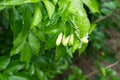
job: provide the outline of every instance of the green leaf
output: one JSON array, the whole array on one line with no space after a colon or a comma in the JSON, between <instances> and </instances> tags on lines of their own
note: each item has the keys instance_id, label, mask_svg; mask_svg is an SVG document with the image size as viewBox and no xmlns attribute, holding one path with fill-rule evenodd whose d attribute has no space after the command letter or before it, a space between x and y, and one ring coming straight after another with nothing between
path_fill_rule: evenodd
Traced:
<instances>
[{"instance_id":1,"label":"green leaf","mask_svg":"<svg viewBox=\"0 0 120 80\"><path fill-rule=\"evenodd\" d=\"M19 73L12 75L9 77L9 80L33 80L27 73L23 72L24 73L19 72Z\"/></svg>"},{"instance_id":2,"label":"green leaf","mask_svg":"<svg viewBox=\"0 0 120 80\"><path fill-rule=\"evenodd\" d=\"M36 74L39 80L47 80L44 74L40 69L36 68Z\"/></svg>"},{"instance_id":3,"label":"green leaf","mask_svg":"<svg viewBox=\"0 0 120 80\"><path fill-rule=\"evenodd\" d=\"M72 48L73 53L79 48L82 46L80 40L76 37L75 36Z\"/></svg>"},{"instance_id":4,"label":"green leaf","mask_svg":"<svg viewBox=\"0 0 120 80\"><path fill-rule=\"evenodd\" d=\"M91 24L90 29L89 27L88 34L89 34L93 31L97 24Z\"/></svg>"},{"instance_id":5,"label":"green leaf","mask_svg":"<svg viewBox=\"0 0 120 80\"><path fill-rule=\"evenodd\" d=\"M73 57L73 51L72 47L69 48L67 47L66 51L69 56L72 57Z\"/></svg>"},{"instance_id":6,"label":"green leaf","mask_svg":"<svg viewBox=\"0 0 120 80\"><path fill-rule=\"evenodd\" d=\"M55 35L51 35L48 39L45 44L45 49L50 49L55 47L56 45L56 40L58 36L57 32Z\"/></svg>"},{"instance_id":7,"label":"green leaf","mask_svg":"<svg viewBox=\"0 0 120 80\"><path fill-rule=\"evenodd\" d=\"M60 45L61 46L57 46L56 49L55 56L55 60L58 60L64 56L66 52L66 48L65 47Z\"/></svg>"},{"instance_id":8,"label":"green leaf","mask_svg":"<svg viewBox=\"0 0 120 80\"><path fill-rule=\"evenodd\" d=\"M0 3L0 5L6 6L7 5L20 5L26 3L35 3L41 1L39 0L6 0L8 1L4 1Z\"/></svg>"},{"instance_id":9,"label":"green leaf","mask_svg":"<svg viewBox=\"0 0 120 80\"><path fill-rule=\"evenodd\" d=\"M0 11L7 7L7 6L0 5Z\"/></svg>"},{"instance_id":10,"label":"green leaf","mask_svg":"<svg viewBox=\"0 0 120 80\"><path fill-rule=\"evenodd\" d=\"M40 41L35 37L37 36L34 36L31 32L28 37L28 42L31 50L33 54L38 55L40 48Z\"/></svg>"},{"instance_id":11,"label":"green leaf","mask_svg":"<svg viewBox=\"0 0 120 80\"><path fill-rule=\"evenodd\" d=\"M116 1L109 1L111 2L106 2L101 6L111 9L116 9L117 7L116 3L114 2Z\"/></svg>"},{"instance_id":12,"label":"green leaf","mask_svg":"<svg viewBox=\"0 0 120 80\"><path fill-rule=\"evenodd\" d=\"M74 26L74 28L75 28L77 33L79 37L80 38L84 37L88 31L90 26L90 23L87 16L85 9L84 10L83 5L81 1L82 0L73 0L75 1L72 0L71 2L70 9L69 10L72 15L71 19L72 17L71 21Z\"/></svg>"},{"instance_id":13,"label":"green leaf","mask_svg":"<svg viewBox=\"0 0 120 80\"><path fill-rule=\"evenodd\" d=\"M58 1L59 0L53 0L52 1L54 4L55 6Z\"/></svg>"},{"instance_id":14,"label":"green leaf","mask_svg":"<svg viewBox=\"0 0 120 80\"><path fill-rule=\"evenodd\" d=\"M22 27L22 21L18 12L16 8L14 6L11 11L11 28L13 32L14 36L15 39L18 35L19 32L20 34Z\"/></svg>"},{"instance_id":15,"label":"green leaf","mask_svg":"<svg viewBox=\"0 0 120 80\"><path fill-rule=\"evenodd\" d=\"M19 53L23 47L25 42L24 39L22 42L21 35L20 33L16 39L15 37L15 41L14 39L13 44L14 44L10 53L11 57L12 56Z\"/></svg>"},{"instance_id":16,"label":"green leaf","mask_svg":"<svg viewBox=\"0 0 120 80\"><path fill-rule=\"evenodd\" d=\"M5 70L4 73L12 75L12 74L17 72L22 69L23 69L24 65L25 64L18 62L20 61L15 61L11 63L10 64Z\"/></svg>"},{"instance_id":17,"label":"green leaf","mask_svg":"<svg viewBox=\"0 0 120 80\"><path fill-rule=\"evenodd\" d=\"M85 50L88 44L89 43L82 43L82 47L78 49L79 51L79 55Z\"/></svg>"},{"instance_id":18,"label":"green leaf","mask_svg":"<svg viewBox=\"0 0 120 80\"><path fill-rule=\"evenodd\" d=\"M63 26L62 20L57 18L58 16L55 17L54 15L53 20L52 18L49 22L48 20L49 26L45 28L45 34L54 34L62 32L63 28L64 24ZM55 19L56 18L58 19ZM50 25L50 23L51 23L51 24Z\"/></svg>"},{"instance_id":19,"label":"green leaf","mask_svg":"<svg viewBox=\"0 0 120 80\"><path fill-rule=\"evenodd\" d=\"M22 33L22 38L23 40L26 39L27 36L30 29L31 23L30 25L32 18L32 12L31 12L29 7L26 5L24 8L23 16L23 20Z\"/></svg>"},{"instance_id":20,"label":"green leaf","mask_svg":"<svg viewBox=\"0 0 120 80\"><path fill-rule=\"evenodd\" d=\"M33 32L34 34L40 41L45 42L45 36L44 31L39 30L34 28Z\"/></svg>"},{"instance_id":21,"label":"green leaf","mask_svg":"<svg viewBox=\"0 0 120 80\"><path fill-rule=\"evenodd\" d=\"M10 62L10 57L8 56L1 56L0 59L0 71L6 69L6 68Z\"/></svg>"},{"instance_id":22,"label":"green leaf","mask_svg":"<svg viewBox=\"0 0 120 80\"><path fill-rule=\"evenodd\" d=\"M83 3L87 6L88 6L89 9L93 12L98 12L99 13L98 5L96 0L82 0Z\"/></svg>"},{"instance_id":23,"label":"green leaf","mask_svg":"<svg viewBox=\"0 0 120 80\"><path fill-rule=\"evenodd\" d=\"M13 75L9 77L9 80L29 80L26 78L22 77L18 75Z\"/></svg>"},{"instance_id":24,"label":"green leaf","mask_svg":"<svg viewBox=\"0 0 120 80\"><path fill-rule=\"evenodd\" d=\"M35 68L33 64L31 64L29 68L29 73L30 75L34 75L35 73Z\"/></svg>"},{"instance_id":25,"label":"green leaf","mask_svg":"<svg viewBox=\"0 0 120 80\"><path fill-rule=\"evenodd\" d=\"M8 80L8 75L7 75L3 73L1 73L0 76L0 80Z\"/></svg>"},{"instance_id":26,"label":"green leaf","mask_svg":"<svg viewBox=\"0 0 120 80\"><path fill-rule=\"evenodd\" d=\"M24 62L29 63L31 59L32 54L28 43L26 42L24 45L24 46L21 51L20 58L21 61Z\"/></svg>"},{"instance_id":27,"label":"green leaf","mask_svg":"<svg viewBox=\"0 0 120 80\"><path fill-rule=\"evenodd\" d=\"M35 7L34 14L31 25L31 29L38 25L41 21L42 17L42 12L41 14L40 6L36 5Z\"/></svg>"},{"instance_id":28,"label":"green leaf","mask_svg":"<svg viewBox=\"0 0 120 80\"><path fill-rule=\"evenodd\" d=\"M52 16L53 15L55 10L55 6L48 0L43 0L44 3L48 13L50 20Z\"/></svg>"}]
</instances>

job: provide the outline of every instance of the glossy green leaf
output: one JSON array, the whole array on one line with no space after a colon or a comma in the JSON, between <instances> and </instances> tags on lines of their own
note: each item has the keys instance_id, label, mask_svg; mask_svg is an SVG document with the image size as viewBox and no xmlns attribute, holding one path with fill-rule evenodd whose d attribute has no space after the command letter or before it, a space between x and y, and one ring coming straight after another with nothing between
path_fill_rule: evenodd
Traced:
<instances>
[{"instance_id":1,"label":"glossy green leaf","mask_svg":"<svg viewBox=\"0 0 120 80\"><path fill-rule=\"evenodd\" d=\"M61 31L62 27L58 26L61 24L58 24L50 26L45 29L45 34L56 34L56 33Z\"/></svg>"},{"instance_id":2,"label":"glossy green leaf","mask_svg":"<svg viewBox=\"0 0 120 80\"><path fill-rule=\"evenodd\" d=\"M27 36L30 29L31 23L30 25L32 18L32 11L31 13L30 8L26 5L24 9L23 16L23 20L22 33L22 38L23 40L26 39Z\"/></svg>"},{"instance_id":3,"label":"glossy green leaf","mask_svg":"<svg viewBox=\"0 0 120 80\"><path fill-rule=\"evenodd\" d=\"M4 73L12 75L12 74L17 72L22 69L23 69L24 65L25 64L18 62L20 61L15 61L11 63L10 64L5 70Z\"/></svg>"},{"instance_id":4,"label":"glossy green leaf","mask_svg":"<svg viewBox=\"0 0 120 80\"><path fill-rule=\"evenodd\" d=\"M10 62L10 57L8 56L1 56L0 59L0 71L6 69L6 68Z\"/></svg>"},{"instance_id":5,"label":"glossy green leaf","mask_svg":"<svg viewBox=\"0 0 120 80\"><path fill-rule=\"evenodd\" d=\"M57 46L56 49L55 56L55 60L58 60L64 56L65 56L66 52L66 48L65 47L60 45L61 46Z\"/></svg>"},{"instance_id":6,"label":"glossy green leaf","mask_svg":"<svg viewBox=\"0 0 120 80\"><path fill-rule=\"evenodd\" d=\"M42 12L41 14L40 6L36 5L35 7L34 14L31 25L31 29L38 25L41 21L42 17Z\"/></svg>"},{"instance_id":7,"label":"glossy green leaf","mask_svg":"<svg viewBox=\"0 0 120 80\"><path fill-rule=\"evenodd\" d=\"M24 46L21 51L20 58L21 61L24 62L29 63L31 59L32 54L31 51L31 50L28 43L26 42L24 45Z\"/></svg>"},{"instance_id":8,"label":"glossy green leaf","mask_svg":"<svg viewBox=\"0 0 120 80\"><path fill-rule=\"evenodd\" d=\"M77 34L78 32L79 38L80 38L84 37L88 31L90 26L90 23L87 17L87 15L85 9L84 10L83 5L81 1L82 0L73 0L75 1L71 0L70 10L69 8L69 10L71 14L73 14L71 21L74 26L74 29L75 27Z\"/></svg>"},{"instance_id":9,"label":"glossy green leaf","mask_svg":"<svg viewBox=\"0 0 120 80\"><path fill-rule=\"evenodd\" d=\"M48 39L47 41L46 39L45 48L46 49L50 49L55 47L56 45L56 40L58 36L58 34L54 34L56 35L51 35Z\"/></svg>"},{"instance_id":10,"label":"glossy green leaf","mask_svg":"<svg viewBox=\"0 0 120 80\"><path fill-rule=\"evenodd\" d=\"M18 12L16 8L14 6L13 9L11 11L11 28L13 32L14 36L15 39L18 35L19 32L20 34L22 27L22 21Z\"/></svg>"},{"instance_id":11,"label":"glossy green leaf","mask_svg":"<svg viewBox=\"0 0 120 80\"><path fill-rule=\"evenodd\" d=\"M44 3L48 13L50 20L52 16L55 11L55 6L48 0L43 0Z\"/></svg>"},{"instance_id":12,"label":"glossy green leaf","mask_svg":"<svg viewBox=\"0 0 120 80\"><path fill-rule=\"evenodd\" d=\"M89 9L93 12L98 12L99 13L98 5L96 0L82 0L83 3L87 6L88 6Z\"/></svg>"},{"instance_id":13,"label":"glossy green leaf","mask_svg":"<svg viewBox=\"0 0 120 80\"><path fill-rule=\"evenodd\" d=\"M54 16L53 19L50 20L50 22L48 20L49 26L45 28L45 34L55 34L61 32L62 32L63 27L63 23L62 23L61 19L56 19L58 18ZM51 21L53 23L50 24ZM54 20L55 20L55 21L54 22Z\"/></svg>"},{"instance_id":14,"label":"glossy green leaf","mask_svg":"<svg viewBox=\"0 0 120 80\"><path fill-rule=\"evenodd\" d=\"M28 37L28 42L31 50L33 54L38 55L40 48L40 42L36 37L36 36L31 33L30 33Z\"/></svg>"}]
</instances>

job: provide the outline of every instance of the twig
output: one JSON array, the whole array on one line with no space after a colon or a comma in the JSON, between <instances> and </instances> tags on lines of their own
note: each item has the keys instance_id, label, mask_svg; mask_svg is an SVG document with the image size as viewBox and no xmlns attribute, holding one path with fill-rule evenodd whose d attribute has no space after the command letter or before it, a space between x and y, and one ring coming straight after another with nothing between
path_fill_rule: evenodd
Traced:
<instances>
[{"instance_id":1,"label":"twig","mask_svg":"<svg viewBox=\"0 0 120 80\"><path fill-rule=\"evenodd\" d=\"M95 24L100 22L105 19L112 15L113 14L109 14L105 16L101 18L100 18L93 22L94 24L95 22Z\"/></svg>"},{"instance_id":2,"label":"twig","mask_svg":"<svg viewBox=\"0 0 120 80\"><path fill-rule=\"evenodd\" d=\"M115 66L120 63L120 60L116 61L116 62L105 67L105 69L111 68ZM98 72L98 70L97 70L95 71L94 71L87 75L85 76L88 78Z\"/></svg>"}]
</instances>

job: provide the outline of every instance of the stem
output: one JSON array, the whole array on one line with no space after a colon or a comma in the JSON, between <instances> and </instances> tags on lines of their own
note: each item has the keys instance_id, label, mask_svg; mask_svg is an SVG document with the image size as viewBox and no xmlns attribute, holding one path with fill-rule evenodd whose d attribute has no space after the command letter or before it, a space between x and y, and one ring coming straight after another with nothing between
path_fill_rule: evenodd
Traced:
<instances>
[{"instance_id":1,"label":"stem","mask_svg":"<svg viewBox=\"0 0 120 80\"><path fill-rule=\"evenodd\" d=\"M105 67L105 69L111 68L115 66L120 63L120 60L116 61L116 62ZM96 70L92 72L85 76L88 78L93 75L97 73L99 71L97 70Z\"/></svg>"},{"instance_id":2,"label":"stem","mask_svg":"<svg viewBox=\"0 0 120 80\"><path fill-rule=\"evenodd\" d=\"M93 22L95 24L100 22L104 20L113 14L111 14L111 13L107 15L101 18L100 18Z\"/></svg>"}]
</instances>

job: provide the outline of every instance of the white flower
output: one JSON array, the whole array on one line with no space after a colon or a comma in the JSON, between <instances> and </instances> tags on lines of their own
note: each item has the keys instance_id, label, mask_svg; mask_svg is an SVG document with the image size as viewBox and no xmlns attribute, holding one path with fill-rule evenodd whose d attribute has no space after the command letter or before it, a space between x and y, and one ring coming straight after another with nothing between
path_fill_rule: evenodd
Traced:
<instances>
[{"instance_id":1,"label":"white flower","mask_svg":"<svg viewBox=\"0 0 120 80\"><path fill-rule=\"evenodd\" d=\"M69 45L73 45L74 39L74 34L70 34L70 36Z\"/></svg>"}]
</instances>

